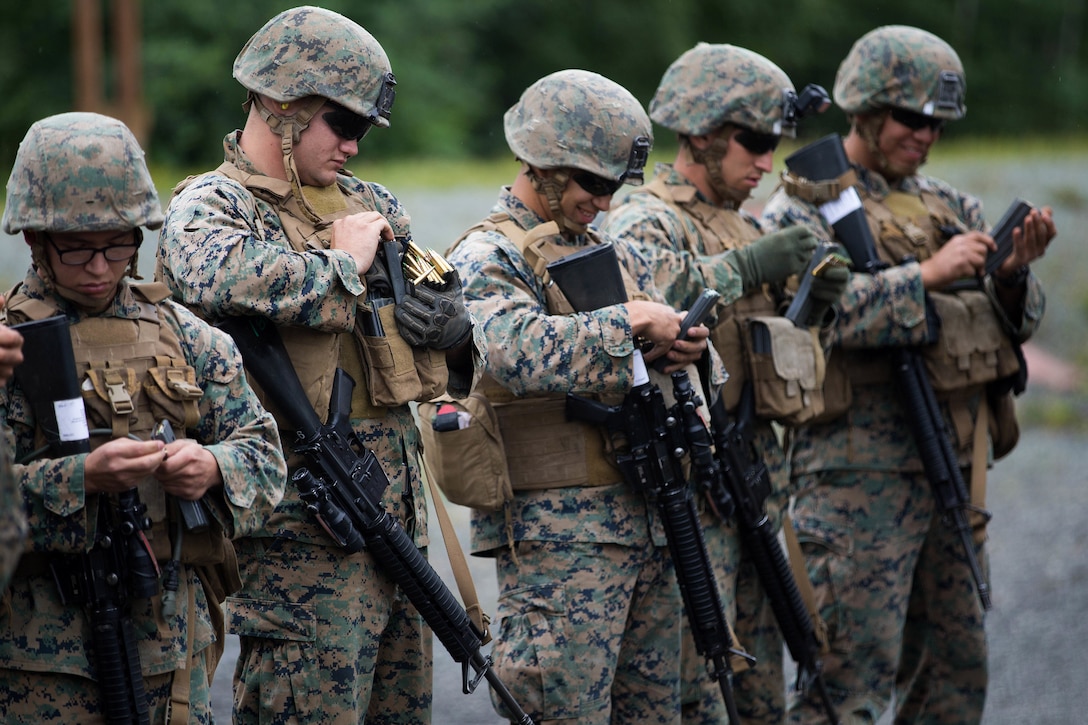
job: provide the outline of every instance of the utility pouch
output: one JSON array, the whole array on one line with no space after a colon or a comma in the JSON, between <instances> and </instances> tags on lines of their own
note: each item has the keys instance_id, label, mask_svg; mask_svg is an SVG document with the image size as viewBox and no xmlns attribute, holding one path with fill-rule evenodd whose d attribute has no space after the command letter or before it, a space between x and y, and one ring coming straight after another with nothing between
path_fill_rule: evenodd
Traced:
<instances>
[{"instance_id":1,"label":"utility pouch","mask_svg":"<svg viewBox=\"0 0 1088 725\"><path fill-rule=\"evenodd\" d=\"M411 401L431 399L445 391L448 373L446 369L444 352L438 351L418 350L409 345L398 333L394 316L394 305L389 304L376 309L384 332L382 336L359 335L364 359L368 367L367 384L372 401L377 405L393 407L406 404Z\"/></svg>"},{"instance_id":2,"label":"utility pouch","mask_svg":"<svg viewBox=\"0 0 1088 725\"><path fill-rule=\"evenodd\" d=\"M935 392L938 396L972 386L989 383L1017 373L1021 367L1014 347L1002 329L986 293L978 291L966 291L955 294L930 293L929 298L940 321L940 335L937 343L919 348L921 352Z\"/></svg>"},{"instance_id":3,"label":"utility pouch","mask_svg":"<svg viewBox=\"0 0 1088 725\"><path fill-rule=\"evenodd\" d=\"M199 422L200 417L198 405L204 391L196 384L195 369L182 361L159 359L157 365L148 370L148 379L144 386L153 416L157 419L167 418L180 422L182 429L193 427Z\"/></svg>"},{"instance_id":4,"label":"utility pouch","mask_svg":"<svg viewBox=\"0 0 1088 725\"><path fill-rule=\"evenodd\" d=\"M423 454L429 470L435 477L435 481L450 502L484 511L501 510L512 497L511 480L497 416L487 398L482 393L474 392L461 401L445 397L419 405L420 430L423 442Z\"/></svg>"},{"instance_id":5,"label":"utility pouch","mask_svg":"<svg viewBox=\"0 0 1088 725\"><path fill-rule=\"evenodd\" d=\"M747 323L747 366L754 393L756 416L792 426L804 424L825 412L823 387L826 375L826 365L817 329L797 327L785 316L753 317Z\"/></svg>"}]
</instances>

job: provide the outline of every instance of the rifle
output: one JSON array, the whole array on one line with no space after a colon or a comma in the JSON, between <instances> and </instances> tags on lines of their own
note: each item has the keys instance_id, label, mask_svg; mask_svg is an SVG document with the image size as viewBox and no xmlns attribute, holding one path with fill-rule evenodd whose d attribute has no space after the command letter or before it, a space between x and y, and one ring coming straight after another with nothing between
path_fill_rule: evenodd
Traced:
<instances>
[{"instance_id":1,"label":"rifle","mask_svg":"<svg viewBox=\"0 0 1088 725\"><path fill-rule=\"evenodd\" d=\"M116 507L107 493L97 496L98 520L95 543L88 553L56 556L49 564L63 606L84 605L91 624L95 667L105 719L110 725L149 724L149 707L140 664L135 630L129 613L131 600L155 596L159 569L143 532L152 527L136 488L118 494ZM24 362L14 371L17 384L22 387L54 455L66 456L90 453L89 432L76 372L67 319L63 315L12 326L24 336Z\"/></svg>"},{"instance_id":2,"label":"rifle","mask_svg":"<svg viewBox=\"0 0 1088 725\"><path fill-rule=\"evenodd\" d=\"M660 388L649 380L639 349L635 349L636 369L635 384L621 405L612 406L568 392L566 403L567 418L604 426L610 433L626 440L627 452L615 455L624 479L643 493L649 504L655 505L662 519L685 610L697 651L707 659L709 672L718 681L730 723L739 725L740 721L732 688L732 671L728 659L729 654L747 655L735 649L709 557L693 493L683 469L683 457L689 453L697 477L717 475L708 434L696 411L701 402L684 370L671 373L676 404L667 409ZM548 271L576 311L587 311L627 301L622 277L612 244L596 245L548 264ZM701 316L709 312L718 293L711 293L692 306ZM681 324L682 334L691 327L702 323L689 313Z\"/></svg>"},{"instance_id":3,"label":"rifle","mask_svg":"<svg viewBox=\"0 0 1088 725\"><path fill-rule=\"evenodd\" d=\"M767 467L753 442L754 396L751 380L742 386L736 417L730 419L721 397L710 407L716 455L722 474L719 480L724 488L711 487L709 494L717 509L721 509L723 498L733 506L741 543L751 558L761 585L766 593L790 654L797 666L796 691L805 692L814 684L831 724L837 725L840 721L822 675L822 664L819 659L820 643L811 617L778 539L774 525L766 514L765 502L772 489Z\"/></svg>"},{"instance_id":4,"label":"rifle","mask_svg":"<svg viewBox=\"0 0 1088 725\"><path fill-rule=\"evenodd\" d=\"M381 497L389 482L377 459L350 427L351 395L355 382L344 370L336 368L327 424L322 424L302 388L276 327L266 318L231 318L218 325L235 340L249 372L284 415L287 423L295 432L291 450L305 457L309 466L297 469L291 479L310 510L334 540L350 554L367 548L380 568L400 587L457 663L462 665L463 693L472 693L484 677L520 725L532 725L532 719L526 714L493 670L491 655L484 656L480 650L484 637L397 521L382 506Z\"/></svg>"},{"instance_id":5,"label":"rifle","mask_svg":"<svg viewBox=\"0 0 1088 725\"><path fill-rule=\"evenodd\" d=\"M948 430L922 359L916 349L909 347L896 347L891 350L895 386L899 389L912 433L934 496L946 522L951 525L960 538L966 562L974 579L982 608L988 611L991 607L990 591L978 561L966 512L971 505L969 495ZM856 189L851 186L843 189L838 199L821 205L820 210L847 251L855 267L871 275L888 266L880 259ZM850 169L839 135L833 133L797 151L785 160L786 167L795 175L816 181L839 178ZM935 324L934 316L926 314L930 324ZM931 330L931 337L936 337L936 330Z\"/></svg>"}]
</instances>

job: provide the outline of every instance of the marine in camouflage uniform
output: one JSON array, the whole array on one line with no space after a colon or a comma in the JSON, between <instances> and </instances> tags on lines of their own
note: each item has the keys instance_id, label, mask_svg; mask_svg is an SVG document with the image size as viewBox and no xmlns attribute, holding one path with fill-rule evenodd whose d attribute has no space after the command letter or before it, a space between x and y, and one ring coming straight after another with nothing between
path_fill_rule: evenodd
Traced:
<instances>
[{"instance_id":1,"label":"marine in camouflage uniform","mask_svg":"<svg viewBox=\"0 0 1088 725\"><path fill-rule=\"evenodd\" d=\"M162 285L139 285L123 275L134 274L143 227L157 229L164 218L137 140L121 122L97 114L69 112L34 123L21 145L9 181L3 229L10 233L22 231L33 258L27 276L6 301L7 322L16 323L63 315L70 326L77 373L91 435L88 453L59 456L41 447L48 439L18 378L0 390L0 417L14 434L15 470L30 523L27 547L0 607L0 710L9 722L107 722L107 711L98 687L116 691L118 680L103 681L112 662L91 631L101 622L89 613L100 602L84 602L62 583L90 561L87 551L102 549L105 523L125 492L137 491L152 525L145 536L165 575L153 596L138 595L125 583L130 616L151 722L211 723L210 686L225 634L221 605L226 592L238 585L238 573L228 538L239 539L258 529L283 494L286 468L274 422L248 385L237 350L229 338L169 299ZM202 533L185 533L167 495L202 502L211 525ZM169 444L149 439L153 424L164 418L172 424L178 440ZM172 594L166 571L180 564ZM114 547L125 540L116 527Z\"/></svg>"},{"instance_id":2,"label":"marine in camouflage uniform","mask_svg":"<svg viewBox=\"0 0 1088 725\"><path fill-rule=\"evenodd\" d=\"M23 549L27 525L19 490L13 475L11 455L13 442L5 429L0 426L0 590L5 589ZM21 348L22 340L18 333L0 323L0 386L6 384L14 368L22 361Z\"/></svg>"},{"instance_id":3,"label":"marine in camouflage uniform","mask_svg":"<svg viewBox=\"0 0 1088 725\"><path fill-rule=\"evenodd\" d=\"M513 498L502 511L472 513L472 551L497 558L499 630L493 652L497 671L521 705L539 723L679 723L679 628L681 600L661 525L638 489L623 481L599 427L564 420L564 402L567 391L617 403L635 382L636 335L655 344L647 359L667 353L673 370L698 358L706 348L706 328L696 328L691 342L676 342L681 316L660 301L647 260L627 245L597 234L589 225L623 182L639 183L652 138L650 123L638 101L616 83L588 71L566 70L546 76L530 86L504 117L506 140L523 167L513 185L503 189L490 217L466 235L449 255L465 281L465 299L489 340L488 375L480 387L496 407L514 487ZM626 276L629 303L575 313L526 257L539 262L612 240ZM723 374L719 367L712 383L720 384Z\"/></svg>"},{"instance_id":4,"label":"marine in camouflage uniform","mask_svg":"<svg viewBox=\"0 0 1088 725\"><path fill-rule=\"evenodd\" d=\"M824 660L826 680L847 723L875 723L897 697L897 722L979 723L987 686L987 647L979 595L957 538L938 511L883 350L893 346L923 346L921 354L939 356L942 350L978 347L985 354L956 360L972 370L1007 358L1008 345L1026 340L1038 326L1045 306L1042 289L1027 265L1042 253L1056 232L1049 208L1033 211L1015 237L1014 251L994 274L982 276L985 255L994 247L978 200L918 171L946 121L963 117L965 81L962 64L951 46L926 31L903 26L884 26L859 39L839 68L833 98L852 120L844 148L856 178L834 182L858 193L882 260L892 266L871 274L856 272L839 304L826 392L835 374L851 394L839 397L841 414L797 430L789 461L798 495L793 514L823 617L829 626L832 652ZM978 418L983 404L1001 403L983 384L947 380L930 372L966 481L971 481L972 467L983 468L1014 418L995 416L984 429ZM824 198L807 194L806 180L789 178L768 202L762 218L771 228L805 224L825 240L834 237L818 206ZM820 703L808 698L791 705L790 722L821 723ZM980 279L974 290L953 293L947 285L961 278ZM976 522L976 550L985 571L984 522ZM929 331L936 309L941 309L937 339ZM984 434L978 451L973 441L976 424ZM1015 443L1014 437L995 450L999 456ZM960 308L975 310L966 325ZM825 397L829 412L837 404Z\"/></svg>"},{"instance_id":5,"label":"marine in camouflage uniform","mask_svg":"<svg viewBox=\"0 0 1088 725\"><path fill-rule=\"evenodd\" d=\"M747 322L756 315L776 315L785 300L785 278L803 270L815 246L815 236L802 226L765 237L756 219L741 207L761 177L772 170L773 154L781 135L794 135L798 98L787 75L764 57L741 47L701 43L679 57L666 71L650 105L650 119L679 135L680 148L673 164L658 164L653 181L631 193L609 212L601 229L635 244L655 262L655 281L672 306L685 310L707 286L719 292L718 321L710 337L731 375L723 391L728 412L735 417L742 387L749 378L746 369ZM734 681L738 712L746 723L779 723L785 715L785 689L782 666L783 639L749 557L744 556L732 518L724 521L705 506L701 517L722 600L729 608L739 642L756 658L757 667L739 672ZM728 717L716 682L710 677L685 625L683 714L685 723L722 723ZM788 496L788 473L784 453L769 418L756 418L753 441L768 468L774 490L766 505L777 532L779 514ZM849 273L841 267L815 280L814 297L823 297L824 308L841 293ZM758 259L756 266L746 262L749 255Z\"/></svg>"},{"instance_id":6,"label":"marine in camouflage uniform","mask_svg":"<svg viewBox=\"0 0 1088 725\"><path fill-rule=\"evenodd\" d=\"M371 126L387 127L396 84L383 48L367 31L341 14L302 6L276 15L247 42L235 61L234 76L249 92L247 125L225 137L225 163L214 172L188 180L169 203L159 249L159 272L178 298L211 320L248 314L266 317L276 323L299 377L322 421L327 417L333 369L341 366L355 381L349 424L380 462L390 482L381 502L423 552L427 547L426 506L420 475L419 436L408 402L446 392L463 397L470 389L484 349L464 306L456 279L441 296L449 314L441 319L419 299L411 284L404 303L381 308L367 300L385 266L374 258L379 240L410 234L408 213L384 186L356 179L342 168ZM226 603L231 630L240 636L241 649L235 674L234 722L427 723L431 719L432 663L430 630L404 594L366 551L350 555L336 545L307 509L292 485L272 518L239 553L244 587ZM406 369L415 391L378 389ZM381 312L384 337L362 327ZM412 309L428 317L418 329L410 326ZM302 461L288 458L293 471Z\"/></svg>"}]
</instances>

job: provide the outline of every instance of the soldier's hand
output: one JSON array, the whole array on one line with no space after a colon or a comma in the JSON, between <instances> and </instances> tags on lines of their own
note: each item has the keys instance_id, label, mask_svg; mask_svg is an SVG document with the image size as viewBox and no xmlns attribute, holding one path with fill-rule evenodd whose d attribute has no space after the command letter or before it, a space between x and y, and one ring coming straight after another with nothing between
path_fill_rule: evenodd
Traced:
<instances>
[{"instance_id":1,"label":"soldier's hand","mask_svg":"<svg viewBox=\"0 0 1088 725\"><path fill-rule=\"evenodd\" d=\"M977 277L984 271L987 255L996 248L996 244L991 236L979 231L969 231L964 233L954 235L931 256L920 264L923 284L926 290L940 290L961 279Z\"/></svg>"},{"instance_id":2,"label":"soldier's hand","mask_svg":"<svg viewBox=\"0 0 1088 725\"><path fill-rule=\"evenodd\" d=\"M335 220L332 225L332 234L329 249L344 251L351 255L356 263L359 275L367 272L373 262L379 242L383 239L390 240L394 238L394 232L388 220L375 210L355 214Z\"/></svg>"},{"instance_id":3,"label":"soldier's hand","mask_svg":"<svg viewBox=\"0 0 1088 725\"><path fill-rule=\"evenodd\" d=\"M84 488L86 493L118 493L131 489L147 477L153 474L163 461L165 444L160 440L138 441L127 438L118 438L105 443L87 455L84 464Z\"/></svg>"},{"instance_id":4,"label":"soldier's hand","mask_svg":"<svg viewBox=\"0 0 1088 725\"><path fill-rule=\"evenodd\" d=\"M637 300L624 303L628 311L632 332L636 337L640 337L652 344L653 348L643 354L645 361L649 362L673 352L669 357L670 365L666 370L671 371L699 359L707 345L706 339L709 334L705 327L699 326L690 329L688 341L677 341L681 331L682 313L665 304L647 300Z\"/></svg>"},{"instance_id":5,"label":"soldier's hand","mask_svg":"<svg viewBox=\"0 0 1088 725\"><path fill-rule=\"evenodd\" d=\"M408 281L405 298L394 308L394 316L401 335L410 345L441 350L446 350L457 347L465 342L471 333L472 322L464 302L461 283L456 271L446 272L444 285L437 289L425 283L416 284Z\"/></svg>"},{"instance_id":6,"label":"soldier's hand","mask_svg":"<svg viewBox=\"0 0 1088 725\"><path fill-rule=\"evenodd\" d=\"M1050 206L1040 209L1033 209L1025 219L1023 225L1013 230L1013 251L994 274L998 277L1007 278L1012 276L1022 267L1030 264L1044 254L1050 242L1057 234Z\"/></svg>"},{"instance_id":7,"label":"soldier's hand","mask_svg":"<svg viewBox=\"0 0 1088 725\"><path fill-rule=\"evenodd\" d=\"M153 475L161 483L165 492L186 500L198 500L209 489L222 484L222 475L216 458L208 449L191 439L180 439L170 443L164 448L160 463Z\"/></svg>"},{"instance_id":8,"label":"soldier's hand","mask_svg":"<svg viewBox=\"0 0 1088 725\"><path fill-rule=\"evenodd\" d=\"M820 325L824 320L829 309L840 299L850 280L850 269L846 266L837 266L829 265L812 278L809 294L812 301L810 316L812 324Z\"/></svg>"},{"instance_id":9,"label":"soldier's hand","mask_svg":"<svg viewBox=\"0 0 1088 725\"><path fill-rule=\"evenodd\" d=\"M744 247L726 252L727 261L741 277L743 290L747 292L756 289L765 283L776 284L784 283L788 277L802 272L806 267L818 242L814 233L806 226L791 226L764 236Z\"/></svg>"}]
</instances>

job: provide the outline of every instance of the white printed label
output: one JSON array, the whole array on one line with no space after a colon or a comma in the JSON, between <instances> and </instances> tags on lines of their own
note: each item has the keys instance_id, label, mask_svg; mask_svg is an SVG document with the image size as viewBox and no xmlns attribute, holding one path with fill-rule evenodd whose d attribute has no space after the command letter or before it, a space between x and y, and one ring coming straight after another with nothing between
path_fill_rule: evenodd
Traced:
<instances>
[{"instance_id":1,"label":"white printed label","mask_svg":"<svg viewBox=\"0 0 1088 725\"><path fill-rule=\"evenodd\" d=\"M856 189L854 187L850 187L841 193L838 199L827 202L819 207L822 215L829 224L833 225L840 220L852 212L862 208L861 201Z\"/></svg>"},{"instance_id":2,"label":"white printed label","mask_svg":"<svg viewBox=\"0 0 1088 725\"><path fill-rule=\"evenodd\" d=\"M634 386L646 384L650 382L646 366L642 354L640 350L634 350Z\"/></svg>"},{"instance_id":3,"label":"white printed label","mask_svg":"<svg viewBox=\"0 0 1088 725\"><path fill-rule=\"evenodd\" d=\"M89 438L89 434L84 405L82 398L54 401L54 408L60 440L64 442L85 440Z\"/></svg>"}]
</instances>

